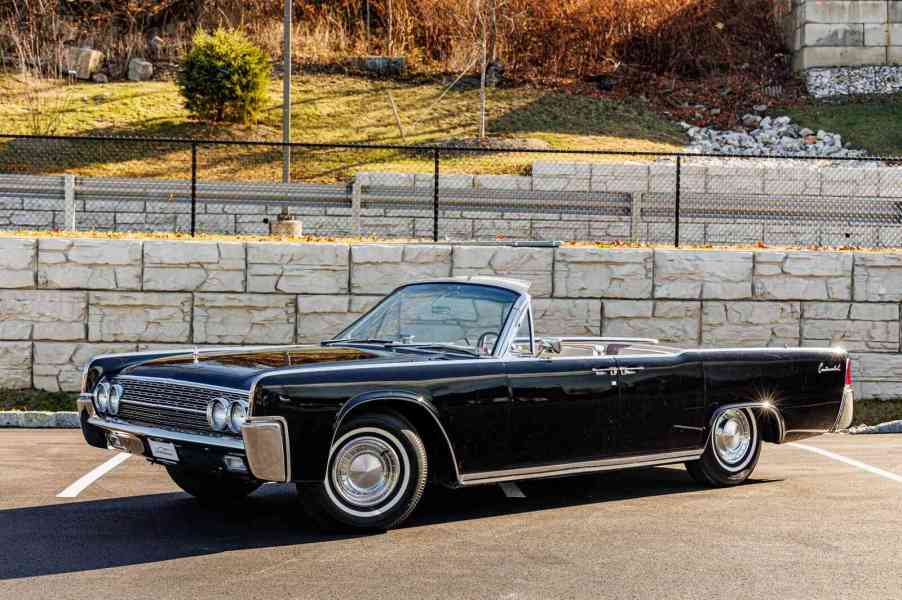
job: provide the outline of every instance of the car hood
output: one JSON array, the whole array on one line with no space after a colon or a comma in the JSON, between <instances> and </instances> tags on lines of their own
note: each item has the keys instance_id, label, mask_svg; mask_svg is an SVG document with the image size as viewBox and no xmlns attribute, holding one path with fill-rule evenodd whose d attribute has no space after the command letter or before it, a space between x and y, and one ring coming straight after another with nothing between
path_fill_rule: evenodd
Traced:
<instances>
[{"instance_id":1,"label":"car hood","mask_svg":"<svg viewBox=\"0 0 902 600\"><path fill-rule=\"evenodd\" d=\"M262 373L276 372L285 369L323 365L355 365L361 362L374 363L392 363L414 360L413 356L384 351L345 347L297 346L299 347L245 350L239 348L195 353L178 354L160 357L126 367L118 375L151 377L238 389L249 389L253 380Z\"/></svg>"}]
</instances>

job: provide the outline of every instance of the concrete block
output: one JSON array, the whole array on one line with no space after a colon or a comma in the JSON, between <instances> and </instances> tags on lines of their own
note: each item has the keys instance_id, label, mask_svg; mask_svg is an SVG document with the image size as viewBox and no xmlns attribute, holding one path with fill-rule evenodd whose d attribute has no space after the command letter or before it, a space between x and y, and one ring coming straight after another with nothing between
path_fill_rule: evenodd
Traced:
<instances>
[{"instance_id":1,"label":"concrete block","mask_svg":"<svg viewBox=\"0 0 902 600\"><path fill-rule=\"evenodd\" d=\"M864 45L864 32L863 25L858 23L844 23L840 24L805 24L802 28L802 42L805 47L855 47Z\"/></svg>"},{"instance_id":2,"label":"concrete block","mask_svg":"<svg viewBox=\"0 0 902 600\"><path fill-rule=\"evenodd\" d=\"M771 251L756 253L753 288L755 298L773 300L850 300L852 284L852 257L851 253L831 252L790 252Z\"/></svg>"},{"instance_id":3,"label":"concrete block","mask_svg":"<svg viewBox=\"0 0 902 600\"><path fill-rule=\"evenodd\" d=\"M554 279L554 297L632 298L649 298L652 290L653 251L644 249L634 249L614 250L590 247L565 247L556 249Z\"/></svg>"},{"instance_id":4,"label":"concrete block","mask_svg":"<svg viewBox=\"0 0 902 600\"><path fill-rule=\"evenodd\" d=\"M599 336L601 332L601 301L592 299L557 299L537 298L532 303L535 332L539 335L564 336Z\"/></svg>"},{"instance_id":5,"label":"concrete block","mask_svg":"<svg viewBox=\"0 0 902 600\"><path fill-rule=\"evenodd\" d=\"M381 296L357 296L337 295L315 296L298 295L297 300L297 343L316 343L334 337L381 300Z\"/></svg>"},{"instance_id":6,"label":"concrete block","mask_svg":"<svg viewBox=\"0 0 902 600\"><path fill-rule=\"evenodd\" d=\"M248 242L247 247L247 292L270 293L283 293L330 294L347 293L349 288L349 246L342 244L293 244Z\"/></svg>"},{"instance_id":7,"label":"concrete block","mask_svg":"<svg viewBox=\"0 0 902 600\"><path fill-rule=\"evenodd\" d=\"M840 24L860 23L883 24L887 18L887 2L883 0L811 0L804 3L800 16L805 23Z\"/></svg>"},{"instance_id":8,"label":"concrete block","mask_svg":"<svg viewBox=\"0 0 902 600\"><path fill-rule=\"evenodd\" d=\"M76 392L80 390L82 369L92 357L102 354L132 352L136 350L136 343L104 344L76 342L35 342L33 352L33 388L53 392Z\"/></svg>"},{"instance_id":9,"label":"concrete block","mask_svg":"<svg viewBox=\"0 0 902 600\"><path fill-rule=\"evenodd\" d=\"M50 289L127 290L137 290L141 288L142 244L141 240L118 240L79 238L75 239L55 238L43 238L38 240L38 287Z\"/></svg>"},{"instance_id":10,"label":"concrete block","mask_svg":"<svg viewBox=\"0 0 902 600\"><path fill-rule=\"evenodd\" d=\"M654 298L690 299L744 299L752 297L753 252L731 251L704 251L656 250L654 256Z\"/></svg>"},{"instance_id":11,"label":"concrete block","mask_svg":"<svg viewBox=\"0 0 902 600\"><path fill-rule=\"evenodd\" d=\"M296 305L294 296L270 294L198 293L194 295L193 330L193 341L197 343L220 344L287 344L294 342L296 325Z\"/></svg>"},{"instance_id":12,"label":"concrete block","mask_svg":"<svg viewBox=\"0 0 902 600\"><path fill-rule=\"evenodd\" d=\"M606 336L656 338L663 342L681 347L694 347L698 345L701 302L636 300L605 300L603 310L604 321L602 334Z\"/></svg>"},{"instance_id":13,"label":"concrete block","mask_svg":"<svg viewBox=\"0 0 902 600\"><path fill-rule=\"evenodd\" d=\"M727 347L732 346L747 347L798 346L800 337L800 304L796 302L705 302L702 315L702 345L709 347Z\"/></svg>"},{"instance_id":14,"label":"concrete block","mask_svg":"<svg viewBox=\"0 0 902 600\"><path fill-rule=\"evenodd\" d=\"M5 342L0 342L0 389L26 389L32 387L32 344L28 342Z\"/></svg>"},{"instance_id":15,"label":"concrete block","mask_svg":"<svg viewBox=\"0 0 902 600\"><path fill-rule=\"evenodd\" d=\"M882 47L805 47L793 56L793 68L797 71L819 67L874 65L884 64L887 59L887 51Z\"/></svg>"},{"instance_id":16,"label":"concrete block","mask_svg":"<svg viewBox=\"0 0 902 600\"><path fill-rule=\"evenodd\" d=\"M890 352L898 352L900 338L899 305L890 303L803 303L803 345L829 347L839 346L851 351Z\"/></svg>"},{"instance_id":17,"label":"concrete block","mask_svg":"<svg viewBox=\"0 0 902 600\"><path fill-rule=\"evenodd\" d=\"M37 246L37 240L32 238L16 238L0 238L0 288L26 289L35 287L35 277Z\"/></svg>"},{"instance_id":18,"label":"concrete block","mask_svg":"<svg viewBox=\"0 0 902 600\"><path fill-rule=\"evenodd\" d=\"M187 293L121 292L91 292L89 298L88 321L88 339L93 342L190 342L192 306L192 295Z\"/></svg>"},{"instance_id":19,"label":"concrete block","mask_svg":"<svg viewBox=\"0 0 902 600\"><path fill-rule=\"evenodd\" d=\"M351 247L351 291L355 294L386 294L402 284L418 280L449 276L451 271L451 246L413 245L383 245L360 245Z\"/></svg>"},{"instance_id":20,"label":"concrete block","mask_svg":"<svg viewBox=\"0 0 902 600\"><path fill-rule=\"evenodd\" d=\"M0 340L84 340L86 335L85 324L87 313L87 294L83 291L13 290L0 291Z\"/></svg>"},{"instance_id":21,"label":"concrete block","mask_svg":"<svg viewBox=\"0 0 902 600\"><path fill-rule=\"evenodd\" d=\"M243 291L245 283L245 244L228 242L149 240L144 243L143 290L148 291Z\"/></svg>"},{"instance_id":22,"label":"concrete block","mask_svg":"<svg viewBox=\"0 0 902 600\"><path fill-rule=\"evenodd\" d=\"M552 294L552 278L554 250L550 248L520 248L500 246L455 246L453 250L453 276L492 276L523 280L530 283L530 294L536 297L546 297Z\"/></svg>"}]
</instances>

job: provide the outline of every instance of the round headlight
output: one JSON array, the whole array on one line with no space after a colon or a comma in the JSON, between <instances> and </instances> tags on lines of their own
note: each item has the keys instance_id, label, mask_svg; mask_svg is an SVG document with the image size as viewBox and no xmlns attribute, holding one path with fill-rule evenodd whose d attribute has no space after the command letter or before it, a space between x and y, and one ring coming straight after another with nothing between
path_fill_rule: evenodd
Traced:
<instances>
[{"instance_id":1,"label":"round headlight","mask_svg":"<svg viewBox=\"0 0 902 600\"><path fill-rule=\"evenodd\" d=\"M102 382L97 387L95 391L95 402L98 412L104 413L109 410L110 391L110 385L106 382Z\"/></svg>"},{"instance_id":2,"label":"round headlight","mask_svg":"<svg viewBox=\"0 0 902 600\"><path fill-rule=\"evenodd\" d=\"M229 416L229 404L224 398L218 398L209 404L207 409L208 422L212 429L216 431L222 431L228 426Z\"/></svg>"},{"instance_id":3,"label":"round headlight","mask_svg":"<svg viewBox=\"0 0 902 600\"><path fill-rule=\"evenodd\" d=\"M110 414L114 415L118 414L120 401L123 393L123 387L118 384L113 384L110 389L109 402L109 410Z\"/></svg>"},{"instance_id":4,"label":"round headlight","mask_svg":"<svg viewBox=\"0 0 902 600\"><path fill-rule=\"evenodd\" d=\"M230 407L229 426L232 432L237 434L241 433L241 426L245 423L247 416L247 408L242 402L233 402Z\"/></svg>"}]
</instances>

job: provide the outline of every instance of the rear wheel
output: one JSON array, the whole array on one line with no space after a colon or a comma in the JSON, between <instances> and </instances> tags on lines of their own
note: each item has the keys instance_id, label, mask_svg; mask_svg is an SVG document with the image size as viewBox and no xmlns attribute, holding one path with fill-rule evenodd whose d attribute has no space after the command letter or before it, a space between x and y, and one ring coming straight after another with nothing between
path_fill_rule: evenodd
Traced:
<instances>
[{"instance_id":1,"label":"rear wheel","mask_svg":"<svg viewBox=\"0 0 902 600\"><path fill-rule=\"evenodd\" d=\"M721 487L741 484L750 477L759 459L761 447L760 433L755 416L750 410L737 408L724 411L718 416L712 427L705 451L699 460L686 463L687 472L699 483Z\"/></svg>"},{"instance_id":2,"label":"rear wheel","mask_svg":"<svg viewBox=\"0 0 902 600\"><path fill-rule=\"evenodd\" d=\"M205 506L220 506L232 504L243 499L257 489L261 484L257 482L186 470L167 466L166 469L173 482L184 491L194 497L201 504Z\"/></svg>"},{"instance_id":3,"label":"rear wheel","mask_svg":"<svg viewBox=\"0 0 902 600\"><path fill-rule=\"evenodd\" d=\"M339 431L331 450L325 480L314 484L297 484L300 499L307 512L320 526L331 528L337 525L356 529L383 530L397 526L413 512L422 497L428 475L428 461L424 444L413 426L400 415L392 413L370 413L351 418Z\"/></svg>"}]
</instances>

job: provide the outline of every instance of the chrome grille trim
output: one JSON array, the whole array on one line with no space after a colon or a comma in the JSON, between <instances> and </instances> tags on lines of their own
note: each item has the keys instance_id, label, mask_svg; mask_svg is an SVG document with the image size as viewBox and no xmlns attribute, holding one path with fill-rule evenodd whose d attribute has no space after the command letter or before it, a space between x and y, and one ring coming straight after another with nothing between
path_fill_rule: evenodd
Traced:
<instances>
[{"instance_id":1,"label":"chrome grille trim","mask_svg":"<svg viewBox=\"0 0 902 600\"><path fill-rule=\"evenodd\" d=\"M244 401L249 393L245 390L168 379L129 375L124 375L115 378L111 381L120 385L124 388L117 417L127 422L195 432L210 435L220 435L211 428L207 419L207 406L213 399L224 398L229 401L239 400Z\"/></svg>"}]
</instances>

